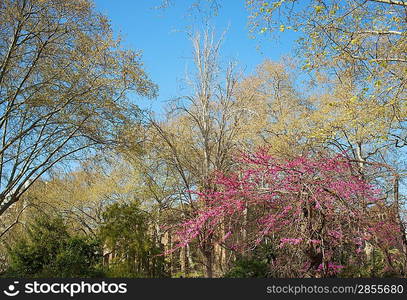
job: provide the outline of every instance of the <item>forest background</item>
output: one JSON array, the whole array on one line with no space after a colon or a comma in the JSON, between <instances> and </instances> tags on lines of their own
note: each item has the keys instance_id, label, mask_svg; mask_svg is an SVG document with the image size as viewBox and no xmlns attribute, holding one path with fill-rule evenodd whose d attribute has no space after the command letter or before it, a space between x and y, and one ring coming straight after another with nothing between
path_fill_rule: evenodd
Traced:
<instances>
[{"instance_id":1,"label":"forest background","mask_svg":"<svg viewBox=\"0 0 407 300\"><path fill-rule=\"evenodd\" d=\"M406 205L406 150L407 2L394 0L220 1L124 1L119 5L106 1L2 0L0 8L0 275L7 277L406 277L407 270Z\"/></svg>"}]
</instances>

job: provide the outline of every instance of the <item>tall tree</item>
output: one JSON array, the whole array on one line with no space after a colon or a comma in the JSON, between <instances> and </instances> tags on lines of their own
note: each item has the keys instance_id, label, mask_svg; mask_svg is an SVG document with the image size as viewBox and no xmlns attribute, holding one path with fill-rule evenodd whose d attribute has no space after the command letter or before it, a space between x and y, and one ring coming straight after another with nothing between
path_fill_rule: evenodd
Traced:
<instances>
[{"instance_id":1,"label":"tall tree","mask_svg":"<svg viewBox=\"0 0 407 300\"><path fill-rule=\"evenodd\" d=\"M253 109L260 112L252 128L262 141L271 146L270 151L278 155L293 156L297 155L311 148L315 144L308 137L313 125L308 118L312 110L310 103L306 97L305 93L301 93L299 88L296 85L295 68L293 63L290 63L290 58L285 58L284 63L267 60L257 67L255 73L245 78L239 85L239 98L243 98L250 102Z\"/></svg>"},{"instance_id":2,"label":"tall tree","mask_svg":"<svg viewBox=\"0 0 407 300\"><path fill-rule=\"evenodd\" d=\"M194 54L195 72L186 79L189 86L190 94L176 99L170 107L166 122L152 120L152 136L157 136L156 141L160 142L157 146L160 150L156 152L159 158L177 175L179 184L178 205L183 211L183 216L186 217L194 213L198 207L205 203L197 203L195 198L190 192L194 187L201 191L209 188L209 179L216 170L227 170L232 167L231 160L233 153L239 146L252 147L257 137L256 132L257 121L264 116L263 111L249 97L239 97L238 80L238 75L233 68L233 64L222 70L219 59L221 40L216 41L213 33L207 32L203 36L196 35L192 38ZM202 254L205 258L206 276L213 277L214 251L210 236L202 236L200 245Z\"/></svg>"},{"instance_id":3,"label":"tall tree","mask_svg":"<svg viewBox=\"0 0 407 300\"><path fill-rule=\"evenodd\" d=\"M358 104L357 118L360 122L364 122L377 129L378 113L382 125L374 139L379 140L385 137L392 146L401 147L406 145L406 132L407 109L406 96L407 36L406 31L407 3L403 1L371 0L344 1L330 0L309 0L305 1L289 0L270 1L256 0L245 1L251 12L250 21L251 29L260 32L278 31L285 32L293 29L299 33L298 48L300 56L304 58L304 69L315 73L322 71L329 80L325 82L331 84L330 91L335 88L331 85L340 86L342 94L349 101L354 100L353 108Z\"/></svg>"},{"instance_id":4,"label":"tall tree","mask_svg":"<svg viewBox=\"0 0 407 300\"><path fill-rule=\"evenodd\" d=\"M114 38L108 20L103 16L95 12L92 3L87 0L76 1L24 0L5 0L0 3L0 197L0 216L30 187L29 186L56 164L77 154L83 154L83 150L117 141L118 133L135 122L137 108L127 100L127 92L132 91L144 96L153 97L156 93L156 87L148 78L142 67L140 53L123 49L118 39Z\"/></svg>"},{"instance_id":5,"label":"tall tree","mask_svg":"<svg viewBox=\"0 0 407 300\"><path fill-rule=\"evenodd\" d=\"M400 179L406 171L403 161L406 154L407 136L407 84L406 70L407 64L407 40L406 35L407 5L406 1L370 0L345 1L329 0L309 0L305 1L289 0L270 1L256 0L245 1L251 11L251 29L262 32L295 30L300 34L298 52L305 59L303 68L311 73L318 84L318 92L312 100L314 111L309 117L314 131L310 133L309 138L323 145L329 145L340 151L346 151L352 159L359 161L360 172L363 174L367 162L375 162L386 166L387 179L389 190L394 196L392 200L399 208L400 225L405 233L401 210L404 209L399 192Z\"/></svg>"}]
</instances>

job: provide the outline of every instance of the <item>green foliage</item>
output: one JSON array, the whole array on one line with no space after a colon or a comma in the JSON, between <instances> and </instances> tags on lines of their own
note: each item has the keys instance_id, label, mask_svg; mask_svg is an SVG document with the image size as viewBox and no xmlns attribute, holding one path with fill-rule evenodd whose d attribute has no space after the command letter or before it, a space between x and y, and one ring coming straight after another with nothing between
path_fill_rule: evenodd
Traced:
<instances>
[{"instance_id":1,"label":"green foliage","mask_svg":"<svg viewBox=\"0 0 407 300\"><path fill-rule=\"evenodd\" d=\"M157 97L158 88L149 78L143 67L141 52L124 49L107 18L99 14L90 0L7 0L0 2L0 125L2 141L0 147L0 276L37 278L48 277L119 277L123 278L194 277L259 278L275 277L405 277L407 273L407 254L404 234L405 192L404 188L407 105L407 68L406 2L386 0L245 0L250 13L249 25L253 33L298 34L296 58L285 57L281 63L267 60L248 76L234 67L234 62L223 66L220 47L224 38L217 41L212 30L192 36L195 66L185 82L188 94L173 97L164 118L138 107L133 95L149 98ZM267 182L266 173L278 166L264 165L264 173L257 172L259 165L249 171L247 185L242 174L236 172L249 158L236 161L234 156L267 148L277 161L300 161L307 155L315 157L341 153L351 160L352 168L338 170L338 176L353 176L349 183L324 180L321 172L302 171L316 169L314 164L285 168L291 179L280 181L278 174ZM209 16L216 15L219 0L193 0L190 12ZM365 195L373 190L386 200L380 205ZM309 186L314 185L330 195L320 199ZM372 187L353 194L361 181ZM38 212L64 217L35 218ZM72 172L55 168L64 161ZM258 228L267 225L272 238ZM230 192L226 193L222 181L228 181ZM252 249L258 237L265 242ZM215 181L217 172L228 176ZM183 238L176 224L186 229ZM73 233L81 232L97 237L91 238ZM207 191L211 191L210 197L201 197ZM162 0L164 6L174 1Z\"/></svg>"},{"instance_id":2,"label":"green foliage","mask_svg":"<svg viewBox=\"0 0 407 300\"><path fill-rule=\"evenodd\" d=\"M156 244L149 233L149 229L148 214L140 209L137 203L124 204L114 203L106 209L103 215L104 223L100 229L99 235L105 246L113 255L113 259L110 263L107 272L108 276L115 277L161 277L165 276L164 269L164 257L160 255L163 251L160 245Z\"/></svg>"},{"instance_id":3,"label":"green foliage","mask_svg":"<svg viewBox=\"0 0 407 300\"><path fill-rule=\"evenodd\" d=\"M57 270L61 277L88 277L102 276L103 272L98 268L100 259L100 242L96 240L88 239L81 237L70 237L65 244L63 249L57 254L55 261L56 270Z\"/></svg>"},{"instance_id":4,"label":"green foliage","mask_svg":"<svg viewBox=\"0 0 407 300\"><path fill-rule=\"evenodd\" d=\"M231 270L224 275L225 278L263 278L267 277L268 269L268 264L264 261L260 261L255 258L242 258L237 260Z\"/></svg>"},{"instance_id":5,"label":"green foliage","mask_svg":"<svg viewBox=\"0 0 407 300\"><path fill-rule=\"evenodd\" d=\"M97 277L102 275L97 266L101 256L101 249L99 241L89 239L85 237L72 235L68 231L61 218L54 218L40 217L35 220L29 229L27 237L23 237L13 246L8 248L8 252L10 257L10 265L9 270L5 273L7 277L15 276L18 277L31 277L35 278L42 277Z\"/></svg>"},{"instance_id":6,"label":"green foliage","mask_svg":"<svg viewBox=\"0 0 407 300\"><path fill-rule=\"evenodd\" d=\"M180 272L182 271L174 273L171 276L171 278L201 278L205 277L205 275L203 271L196 271L185 273L187 272Z\"/></svg>"},{"instance_id":7,"label":"green foliage","mask_svg":"<svg viewBox=\"0 0 407 300\"><path fill-rule=\"evenodd\" d=\"M228 278L263 278L270 277L270 262L273 257L273 252L269 244L260 244L253 252L250 256L240 257L236 260L233 266L223 277Z\"/></svg>"},{"instance_id":8,"label":"green foliage","mask_svg":"<svg viewBox=\"0 0 407 300\"><path fill-rule=\"evenodd\" d=\"M369 254L367 259L365 263L361 266L354 265L350 265L346 266L342 272L340 273L340 277L347 278L360 278L358 277L367 278L384 278L388 277L390 278L399 277L401 273L397 268L402 268L401 262L398 261L392 257L392 264L396 269L390 269L386 261L386 255L381 249L375 248Z\"/></svg>"}]
</instances>

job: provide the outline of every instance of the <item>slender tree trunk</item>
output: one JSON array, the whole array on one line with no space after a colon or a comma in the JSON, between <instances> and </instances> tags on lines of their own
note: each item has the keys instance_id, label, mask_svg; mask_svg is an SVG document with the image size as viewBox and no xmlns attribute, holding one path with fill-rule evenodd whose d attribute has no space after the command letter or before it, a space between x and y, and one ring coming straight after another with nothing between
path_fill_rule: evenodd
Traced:
<instances>
[{"instance_id":1,"label":"slender tree trunk","mask_svg":"<svg viewBox=\"0 0 407 300\"><path fill-rule=\"evenodd\" d=\"M360 170L361 171L363 170L364 166L364 160L362 152L362 143L358 142L356 148L356 158L357 158L359 162L358 163Z\"/></svg>"},{"instance_id":2,"label":"slender tree trunk","mask_svg":"<svg viewBox=\"0 0 407 300\"><path fill-rule=\"evenodd\" d=\"M170 277L172 277L173 271L173 254L172 251L169 255L169 273ZM168 249L172 249L172 237L170 233L168 235Z\"/></svg>"},{"instance_id":3,"label":"slender tree trunk","mask_svg":"<svg viewBox=\"0 0 407 300\"><path fill-rule=\"evenodd\" d=\"M211 251L207 251L205 254L206 264L205 262L206 268L206 277L209 278L213 278L213 252Z\"/></svg>"},{"instance_id":4,"label":"slender tree trunk","mask_svg":"<svg viewBox=\"0 0 407 300\"><path fill-rule=\"evenodd\" d=\"M243 215L242 230L242 241L243 245L245 245L247 241L247 221L248 211L247 206L246 206L243 211Z\"/></svg>"},{"instance_id":5,"label":"slender tree trunk","mask_svg":"<svg viewBox=\"0 0 407 300\"><path fill-rule=\"evenodd\" d=\"M187 244L186 247L186 253L188 265L187 272L188 274L194 267L194 263L192 259L190 248L189 244Z\"/></svg>"},{"instance_id":6,"label":"slender tree trunk","mask_svg":"<svg viewBox=\"0 0 407 300\"><path fill-rule=\"evenodd\" d=\"M401 232L402 250L404 254L404 266L403 270L404 274L402 275L407 275L407 244L406 229L403 223L403 221L401 215L400 209L399 188L399 176L398 174L394 177L393 188L393 192L395 207L396 208L397 222Z\"/></svg>"},{"instance_id":7,"label":"slender tree trunk","mask_svg":"<svg viewBox=\"0 0 407 300\"><path fill-rule=\"evenodd\" d=\"M205 277L208 278L213 278L214 272L213 273L214 255L214 247L211 241L205 241L201 248L201 251L204 257L205 273Z\"/></svg>"},{"instance_id":8,"label":"slender tree trunk","mask_svg":"<svg viewBox=\"0 0 407 300\"><path fill-rule=\"evenodd\" d=\"M180 270L183 275L181 276L184 276L186 272L186 251L185 247L181 247L183 248L180 248L179 259L180 266Z\"/></svg>"}]
</instances>

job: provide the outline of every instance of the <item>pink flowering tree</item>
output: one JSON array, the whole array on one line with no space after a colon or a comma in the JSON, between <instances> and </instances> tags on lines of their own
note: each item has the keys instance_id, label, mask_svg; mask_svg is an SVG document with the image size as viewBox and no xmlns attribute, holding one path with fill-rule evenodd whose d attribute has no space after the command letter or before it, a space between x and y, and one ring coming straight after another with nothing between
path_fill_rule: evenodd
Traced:
<instances>
[{"instance_id":1,"label":"pink flowering tree","mask_svg":"<svg viewBox=\"0 0 407 300\"><path fill-rule=\"evenodd\" d=\"M240 255L250 255L251 251L260 245L268 244L271 253L270 270L272 276L285 277L315 276L319 277L336 276L348 265L363 264L367 259L372 248L379 247L384 251L388 268L396 268L394 263L402 254L403 233L392 208L388 205L380 190L373 185L366 182L351 162L341 155L330 157L310 157L302 156L290 160L278 159L269 155L265 149L251 154L241 154L236 160L238 167L233 173L214 173L212 185L214 189L196 193L198 202L202 208L196 212L195 216L178 225L178 247L182 247L196 240L204 242L204 236L210 236L211 240Z\"/></svg>"}]
</instances>

